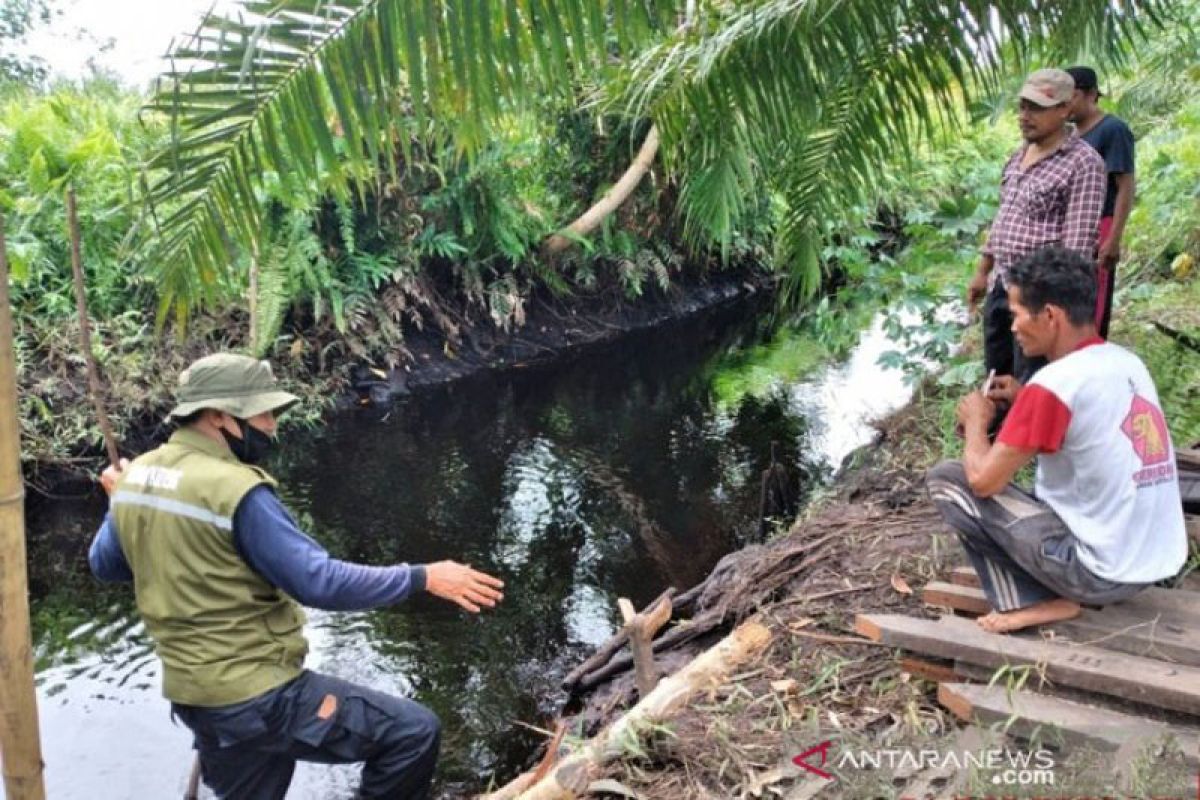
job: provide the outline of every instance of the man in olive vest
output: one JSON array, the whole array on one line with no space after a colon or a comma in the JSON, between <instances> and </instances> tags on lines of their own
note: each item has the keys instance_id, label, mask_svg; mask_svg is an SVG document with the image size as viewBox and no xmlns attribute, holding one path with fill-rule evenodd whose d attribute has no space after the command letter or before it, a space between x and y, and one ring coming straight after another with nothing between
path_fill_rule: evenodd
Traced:
<instances>
[{"instance_id":1,"label":"man in olive vest","mask_svg":"<svg viewBox=\"0 0 1200 800\"><path fill-rule=\"evenodd\" d=\"M307 649L301 605L332 610L368 609L396 603L421 590L456 603L474 613L501 600L501 581L456 562L371 567L335 559L299 529L274 492L275 481L256 465L274 441L277 415L299 400L278 389L268 363L233 354L216 354L196 361L181 375L177 406L170 415L179 427L164 445L101 476L112 506L89 551L89 564L99 579L133 581L138 608L163 664L163 692L175 713L194 733L203 779L222 799L265 800L285 797L297 760L336 763L364 762L359 798L426 798L437 759L440 726L434 714L419 704L302 668Z\"/></svg>"}]
</instances>

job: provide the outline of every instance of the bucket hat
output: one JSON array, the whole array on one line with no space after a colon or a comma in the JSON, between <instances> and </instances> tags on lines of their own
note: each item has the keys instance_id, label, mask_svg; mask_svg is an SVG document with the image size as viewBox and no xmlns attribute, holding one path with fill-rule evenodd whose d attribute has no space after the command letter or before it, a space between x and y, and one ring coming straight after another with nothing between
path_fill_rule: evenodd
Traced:
<instances>
[{"instance_id":1,"label":"bucket hat","mask_svg":"<svg viewBox=\"0 0 1200 800\"><path fill-rule=\"evenodd\" d=\"M178 405L167 415L172 419L184 418L204 409L213 409L225 412L241 419L247 419L267 411L280 412L299 402L299 398L278 388L277 382L267 361L231 353L219 353L204 357L194 362L181 373L176 399Z\"/></svg>"}]
</instances>

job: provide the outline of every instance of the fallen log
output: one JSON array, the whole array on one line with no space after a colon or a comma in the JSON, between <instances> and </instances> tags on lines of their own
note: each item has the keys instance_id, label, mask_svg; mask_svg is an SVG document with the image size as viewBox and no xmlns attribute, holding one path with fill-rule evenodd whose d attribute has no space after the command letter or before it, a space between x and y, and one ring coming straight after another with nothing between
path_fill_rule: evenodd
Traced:
<instances>
[{"instance_id":1,"label":"fallen log","mask_svg":"<svg viewBox=\"0 0 1200 800\"><path fill-rule=\"evenodd\" d=\"M745 551L733 554L721 562L706 581L681 595L676 610L688 600L704 610L694 619L676 625L651 643L653 652L659 653L682 645L747 616L772 597L793 578L825 557L827 545L843 533L839 529L823 536L799 543L782 539L780 545L756 548L754 558L745 557ZM614 655L628 638L621 632L563 680L563 688L578 696L633 667L633 658L627 654ZM603 664L588 671L582 668L596 663Z\"/></svg>"},{"instance_id":2,"label":"fallen log","mask_svg":"<svg viewBox=\"0 0 1200 800\"><path fill-rule=\"evenodd\" d=\"M636 737L644 726L664 719L682 707L694 694L719 682L736 667L763 651L772 639L771 631L755 618L742 624L715 646L706 651L677 673L661 681L658 686L625 714L587 743L577 752L561 761L553 771L524 792L515 795L523 800L571 800L586 789L592 775L605 764L625 752L627 742ZM514 797L505 786L493 794L483 796L483 800L503 800Z\"/></svg>"}]
</instances>

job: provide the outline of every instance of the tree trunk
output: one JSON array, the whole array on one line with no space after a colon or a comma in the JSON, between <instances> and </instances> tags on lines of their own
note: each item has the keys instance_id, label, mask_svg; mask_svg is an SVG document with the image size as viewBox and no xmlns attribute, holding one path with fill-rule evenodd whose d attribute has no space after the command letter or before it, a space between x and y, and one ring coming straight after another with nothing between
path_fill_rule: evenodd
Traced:
<instances>
[{"instance_id":1,"label":"tree trunk","mask_svg":"<svg viewBox=\"0 0 1200 800\"><path fill-rule=\"evenodd\" d=\"M9 275L2 219L0 219L0 759L3 763L5 793L9 800L44 800L43 772L34 680L29 616L24 514L24 487L20 463L20 430L18 413L13 325L8 288Z\"/></svg>"},{"instance_id":2,"label":"tree trunk","mask_svg":"<svg viewBox=\"0 0 1200 800\"><path fill-rule=\"evenodd\" d=\"M545 255L552 256L562 252L578 239L589 235L632 194L650 167L659 147L659 136L656 126L652 125L634 161L614 186L596 203L562 231L549 237L542 248Z\"/></svg>"}]
</instances>

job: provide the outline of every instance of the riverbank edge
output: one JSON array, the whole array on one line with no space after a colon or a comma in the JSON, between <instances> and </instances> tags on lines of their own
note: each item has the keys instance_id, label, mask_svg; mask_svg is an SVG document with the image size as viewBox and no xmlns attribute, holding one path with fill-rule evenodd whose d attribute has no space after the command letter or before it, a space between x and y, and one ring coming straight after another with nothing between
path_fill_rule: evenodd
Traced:
<instances>
[{"instance_id":1,"label":"riverbank edge","mask_svg":"<svg viewBox=\"0 0 1200 800\"><path fill-rule=\"evenodd\" d=\"M383 404L487 373L496 373L562 362L607 345L629 335L673 324L754 297L773 300L778 276L757 269L749 274L718 275L705 281L673 286L670 290L607 308L587 308L537 299L531 302L525 324L520 329L507 332L479 325L466 330L462 338L465 347L455 351L442 335L421 333L407 340L414 365L385 371L359 370L337 401L337 407Z\"/></svg>"},{"instance_id":2,"label":"riverbank edge","mask_svg":"<svg viewBox=\"0 0 1200 800\"><path fill-rule=\"evenodd\" d=\"M412 331L406 341L411 363L384 372L365 363L345 364L320 372L282 354L271 360L283 387L302 397L302 411L283 418L284 426L325 424L333 414L353 413L365 407L388 405L407 397L486 374L564 362L615 342L625 336L665 326L736 303L760 298L764 305L773 302L779 276L760 267L746 267L676 283L663 290L654 287L637 299L592 296L561 299L535 297L530 300L524 326L506 332L481 319L461 328L456 348L441 332L430 329ZM187 363L207 353L238 348L236 343L211 335L201 335L182 343L164 342L146 358L155 364L153 383L115 368L107 371L106 410L114 422L121 455L132 457L165 442L171 430L164 417L170 408L176 377ZM23 445L22 462L27 488L26 511L62 495L77 496L95 489L95 478L106 464L98 430L81 429L81 423L66 428L73 441L57 440L52 447ZM75 359L69 337L62 350L41 360L59 397L60 410L51 407L41 412L48 416L69 410L95 427L82 359ZM20 376L22 392L33 392L39 376ZM127 354L115 354L109 361L116 368ZM47 449L62 456L45 457Z\"/></svg>"}]
</instances>

